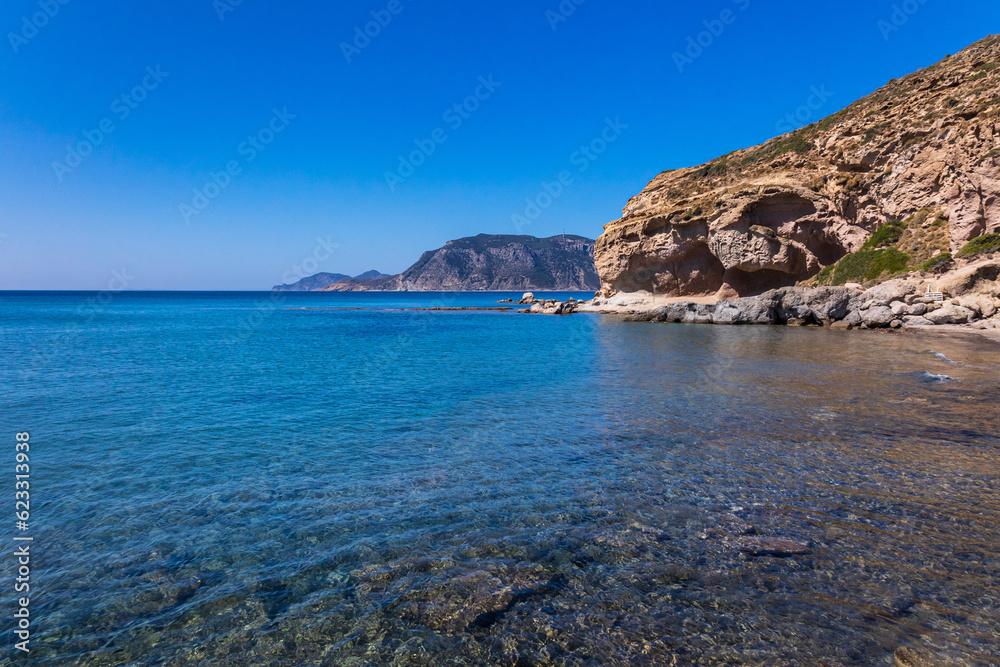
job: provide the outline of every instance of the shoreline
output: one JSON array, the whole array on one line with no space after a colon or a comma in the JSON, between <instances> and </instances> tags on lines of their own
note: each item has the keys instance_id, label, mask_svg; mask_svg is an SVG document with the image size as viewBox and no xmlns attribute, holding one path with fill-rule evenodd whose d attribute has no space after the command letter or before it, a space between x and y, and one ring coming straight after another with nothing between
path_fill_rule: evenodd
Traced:
<instances>
[{"instance_id":1,"label":"shoreline","mask_svg":"<svg viewBox=\"0 0 1000 667\"><path fill-rule=\"evenodd\" d=\"M969 292L953 298L920 290L917 281L894 280L865 289L858 285L835 287L787 287L765 292L761 295L722 300L713 295L686 297L671 297L655 295L648 292L620 293L608 298L598 297L585 302L565 304L547 302L541 309L534 305L530 311L554 314L584 313L623 316L629 321L638 322L816 327L837 330L901 330L941 335L970 334L1000 345L1000 301L988 293Z\"/></svg>"}]
</instances>

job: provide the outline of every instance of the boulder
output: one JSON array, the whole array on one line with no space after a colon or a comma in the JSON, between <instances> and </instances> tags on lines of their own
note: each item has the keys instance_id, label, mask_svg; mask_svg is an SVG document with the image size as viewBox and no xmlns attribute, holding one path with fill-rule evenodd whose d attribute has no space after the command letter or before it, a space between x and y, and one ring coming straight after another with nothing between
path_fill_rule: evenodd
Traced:
<instances>
[{"instance_id":1,"label":"boulder","mask_svg":"<svg viewBox=\"0 0 1000 667\"><path fill-rule=\"evenodd\" d=\"M988 319L995 315L997 310L994 300L991 296L984 294L968 294L952 300L953 304L958 305L973 311L979 317Z\"/></svg>"},{"instance_id":2,"label":"boulder","mask_svg":"<svg viewBox=\"0 0 1000 667\"><path fill-rule=\"evenodd\" d=\"M684 315L681 321L685 323L690 323L703 324L712 323L713 319L713 315L715 308L713 305L703 304L688 304L690 307Z\"/></svg>"},{"instance_id":3,"label":"boulder","mask_svg":"<svg viewBox=\"0 0 1000 667\"><path fill-rule=\"evenodd\" d=\"M928 307L926 303L914 303L909 307L908 314L914 316L921 316L928 312Z\"/></svg>"},{"instance_id":4,"label":"boulder","mask_svg":"<svg viewBox=\"0 0 1000 667\"><path fill-rule=\"evenodd\" d=\"M862 323L862 319L861 314L857 311L851 311L843 320L847 322L853 327L859 327Z\"/></svg>"},{"instance_id":5,"label":"boulder","mask_svg":"<svg viewBox=\"0 0 1000 667\"><path fill-rule=\"evenodd\" d=\"M576 304L575 301L566 301L568 302L559 303L555 308L554 314L559 315L568 315L574 313L576 308Z\"/></svg>"},{"instance_id":6,"label":"boulder","mask_svg":"<svg viewBox=\"0 0 1000 667\"><path fill-rule=\"evenodd\" d=\"M906 327L932 326L935 324L924 317L918 316L904 316L903 321L903 325Z\"/></svg>"},{"instance_id":7,"label":"boulder","mask_svg":"<svg viewBox=\"0 0 1000 667\"><path fill-rule=\"evenodd\" d=\"M897 301L905 301L906 296L917 292L918 286L917 282L897 279L882 283L856 295L852 302L852 306L856 306L860 310L865 310L877 305L888 306Z\"/></svg>"},{"instance_id":8,"label":"boulder","mask_svg":"<svg viewBox=\"0 0 1000 667\"><path fill-rule=\"evenodd\" d=\"M760 297L774 299L779 321L791 319L801 319L811 322L835 321L842 319L847 315L851 301L861 293L857 290L844 287L825 287L813 288L789 287L767 292Z\"/></svg>"},{"instance_id":9,"label":"boulder","mask_svg":"<svg viewBox=\"0 0 1000 667\"><path fill-rule=\"evenodd\" d=\"M644 313L640 313L629 317L626 321L645 321L669 323L681 322L688 310L689 303L678 303L665 306Z\"/></svg>"},{"instance_id":10,"label":"boulder","mask_svg":"<svg viewBox=\"0 0 1000 667\"><path fill-rule=\"evenodd\" d=\"M947 303L942 307L926 314L925 318L934 324L965 324L972 320L975 316L974 312L969 309L951 303Z\"/></svg>"},{"instance_id":11,"label":"boulder","mask_svg":"<svg viewBox=\"0 0 1000 667\"><path fill-rule=\"evenodd\" d=\"M536 300L534 294L531 292L525 292L522 297L518 303L521 304L533 304Z\"/></svg>"},{"instance_id":12,"label":"boulder","mask_svg":"<svg viewBox=\"0 0 1000 667\"><path fill-rule=\"evenodd\" d=\"M1000 262L976 263L963 269L951 273L947 276L939 280L937 284L938 290L948 294L959 296L969 293L987 293L995 296L1000 295Z\"/></svg>"},{"instance_id":13,"label":"boulder","mask_svg":"<svg viewBox=\"0 0 1000 667\"><path fill-rule=\"evenodd\" d=\"M777 323L776 307L778 300L774 294L743 298L719 302L715 307L712 316L712 321L717 324L772 324Z\"/></svg>"},{"instance_id":14,"label":"boulder","mask_svg":"<svg viewBox=\"0 0 1000 667\"><path fill-rule=\"evenodd\" d=\"M876 305L862 312L862 323L871 328L882 328L890 326L891 322L896 319L892 311L889 307L882 305Z\"/></svg>"},{"instance_id":15,"label":"boulder","mask_svg":"<svg viewBox=\"0 0 1000 667\"><path fill-rule=\"evenodd\" d=\"M899 317L904 315L909 314L909 306L903 301L896 301L891 304L890 308L894 316Z\"/></svg>"}]
</instances>

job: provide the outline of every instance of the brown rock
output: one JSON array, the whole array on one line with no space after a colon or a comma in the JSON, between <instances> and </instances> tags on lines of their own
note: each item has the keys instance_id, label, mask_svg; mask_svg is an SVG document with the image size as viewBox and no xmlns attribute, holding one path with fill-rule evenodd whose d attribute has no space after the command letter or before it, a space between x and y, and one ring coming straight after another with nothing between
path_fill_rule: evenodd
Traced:
<instances>
[{"instance_id":1,"label":"brown rock","mask_svg":"<svg viewBox=\"0 0 1000 667\"><path fill-rule=\"evenodd\" d=\"M676 296L721 294L727 299L756 294L811 278L823 267L856 250L886 221L905 218L922 209L939 209L953 253L972 237L1000 229L1000 159L995 154L1000 106L995 97L1000 85L1000 68L976 72L975 64L1000 61L1000 37L994 35L927 69L893 81L880 90L819 123L717 159L705 165L660 173L624 207L622 217L606 226L594 249L602 296L641 291ZM938 224L936 216L925 223ZM987 280L997 281L996 271Z\"/></svg>"},{"instance_id":2,"label":"brown rock","mask_svg":"<svg viewBox=\"0 0 1000 667\"><path fill-rule=\"evenodd\" d=\"M739 551L750 556L768 556L785 557L808 554L811 550L807 544L790 539L773 537L757 537L746 536L735 539L735 544Z\"/></svg>"},{"instance_id":3,"label":"brown rock","mask_svg":"<svg viewBox=\"0 0 1000 667\"><path fill-rule=\"evenodd\" d=\"M927 652L921 649L914 649L906 647L901 647L894 652L894 663L895 667L941 667L945 664L938 661Z\"/></svg>"}]
</instances>

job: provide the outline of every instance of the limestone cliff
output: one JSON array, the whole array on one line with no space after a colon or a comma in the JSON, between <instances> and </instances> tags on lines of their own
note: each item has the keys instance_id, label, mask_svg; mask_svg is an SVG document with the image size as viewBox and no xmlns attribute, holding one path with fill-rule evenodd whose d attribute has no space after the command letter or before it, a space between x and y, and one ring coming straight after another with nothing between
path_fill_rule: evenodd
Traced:
<instances>
[{"instance_id":1,"label":"limestone cliff","mask_svg":"<svg viewBox=\"0 0 1000 667\"><path fill-rule=\"evenodd\" d=\"M401 274L370 280L344 280L325 287L322 291L515 291L530 290L585 291L595 290L600 286L593 259L593 240L578 236L566 235L543 239L527 236L481 234L448 242L442 248L424 253L416 263Z\"/></svg>"},{"instance_id":2,"label":"limestone cliff","mask_svg":"<svg viewBox=\"0 0 1000 667\"><path fill-rule=\"evenodd\" d=\"M718 294L722 297L756 294L809 279L850 252L860 250L875 230L891 220L903 220L930 209L947 225L946 245L954 252L975 237L1000 229L1000 36L992 36L924 70L903 77L820 122L749 149L739 150L700 166L661 173L624 207L622 218L607 225L594 250L604 297L620 292L646 291L673 296Z\"/></svg>"}]
</instances>

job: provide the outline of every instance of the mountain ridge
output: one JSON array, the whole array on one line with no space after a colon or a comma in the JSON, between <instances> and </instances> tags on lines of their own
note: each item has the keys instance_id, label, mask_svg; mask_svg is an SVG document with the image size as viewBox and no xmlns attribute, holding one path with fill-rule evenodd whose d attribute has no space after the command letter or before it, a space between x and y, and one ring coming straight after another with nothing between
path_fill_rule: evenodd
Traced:
<instances>
[{"instance_id":1,"label":"mountain ridge","mask_svg":"<svg viewBox=\"0 0 1000 667\"><path fill-rule=\"evenodd\" d=\"M537 290L560 291L596 291L600 284L593 258L594 239L568 234L544 238L522 235L502 235L480 234L449 241L442 247L424 252L416 262L400 274L366 278L367 273L354 278L346 277L318 286L313 291L523 291Z\"/></svg>"}]
</instances>

